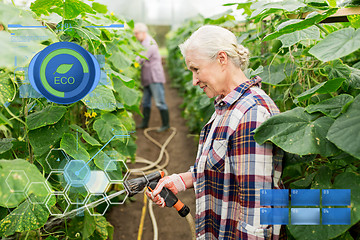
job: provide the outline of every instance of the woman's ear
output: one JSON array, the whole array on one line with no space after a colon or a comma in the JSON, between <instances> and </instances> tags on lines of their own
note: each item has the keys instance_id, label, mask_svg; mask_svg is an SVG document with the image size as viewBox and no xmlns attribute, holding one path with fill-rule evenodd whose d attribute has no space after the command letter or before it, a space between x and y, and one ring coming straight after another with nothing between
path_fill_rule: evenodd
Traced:
<instances>
[{"instance_id":1,"label":"woman's ear","mask_svg":"<svg viewBox=\"0 0 360 240\"><path fill-rule=\"evenodd\" d=\"M228 59L228 55L225 53L227 52L221 51L218 53L217 59L221 65L227 65Z\"/></svg>"}]
</instances>

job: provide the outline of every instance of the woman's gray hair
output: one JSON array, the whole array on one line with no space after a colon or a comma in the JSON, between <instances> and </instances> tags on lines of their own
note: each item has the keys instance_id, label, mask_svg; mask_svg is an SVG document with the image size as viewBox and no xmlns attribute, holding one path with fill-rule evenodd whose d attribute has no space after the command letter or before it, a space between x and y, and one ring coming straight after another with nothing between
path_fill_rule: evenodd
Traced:
<instances>
[{"instance_id":1,"label":"woman's gray hair","mask_svg":"<svg viewBox=\"0 0 360 240\"><path fill-rule=\"evenodd\" d=\"M232 61L234 65L242 70L246 69L249 63L249 50L242 45L238 44L236 37L232 32L224 28L218 26L210 25L206 25L201 27L190 36L184 43L179 45L182 54L185 59L187 51L195 51L201 55L211 60L215 60L219 51L224 51Z\"/></svg>"},{"instance_id":2,"label":"woman's gray hair","mask_svg":"<svg viewBox=\"0 0 360 240\"><path fill-rule=\"evenodd\" d=\"M147 28L146 24L139 22L140 23L136 23L134 27L134 30L136 30L140 32L148 32L148 26Z\"/></svg>"}]
</instances>

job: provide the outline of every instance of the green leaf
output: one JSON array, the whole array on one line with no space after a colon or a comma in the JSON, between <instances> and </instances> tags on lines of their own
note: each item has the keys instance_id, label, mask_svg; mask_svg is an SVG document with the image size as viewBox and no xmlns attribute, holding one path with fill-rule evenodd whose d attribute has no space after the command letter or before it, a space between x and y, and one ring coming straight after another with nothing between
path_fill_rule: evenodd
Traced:
<instances>
[{"instance_id":1,"label":"green leaf","mask_svg":"<svg viewBox=\"0 0 360 240\"><path fill-rule=\"evenodd\" d=\"M10 32L4 31L0 31L0 49L2 49L2 55L0 59L0 66L15 69L15 56L17 61L17 66L26 66L30 61L34 55L45 47L41 42L48 39L52 41L56 41L56 35L47 29L40 28L35 30L23 28L20 30L15 30L14 33L17 32L20 34L11 35ZM33 13L27 10L16 7L10 4L6 4L0 1L0 8L1 24L4 26L8 26L8 24L20 24L24 26L41 26L41 22L34 19ZM27 36L31 36L31 41L27 41ZM24 37L27 42L24 47Z\"/></svg>"},{"instance_id":2,"label":"green leaf","mask_svg":"<svg viewBox=\"0 0 360 240\"><path fill-rule=\"evenodd\" d=\"M95 226L96 226L95 230L98 235L100 238L101 239L108 239L108 226L112 226L111 225L106 219L104 216L96 216L95 219Z\"/></svg>"},{"instance_id":3,"label":"green leaf","mask_svg":"<svg viewBox=\"0 0 360 240\"><path fill-rule=\"evenodd\" d=\"M290 165L283 168L282 178L285 179L288 177L289 178L294 178L299 177L303 175L302 172L301 165L299 164L293 164L295 165Z\"/></svg>"},{"instance_id":4,"label":"green leaf","mask_svg":"<svg viewBox=\"0 0 360 240\"><path fill-rule=\"evenodd\" d=\"M262 73L264 70L263 66L260 65L256 70L250 69L252 68L247 68L244 73L246 76L246 77L250 79L251 78Z\"/></svg>"},{"instance_id":5,"label":"green leaf","mask_svg":"<svg viewBox=\"0 0 360 240\"><path fill-rule=\"evenodd\" d=\"M72 134L66 133L65 133L62 138L60 143L60 147L69 155L75 159L77 160L81 160L86 161L90 159L90 155L89 154L79 143Z\"/></svg>"},{"instance_id":6,"label":"green leaf","mask_svg":"<svg viewBox=\"0 0 360 240\"><path fill-rule=\"evenodd\" d=\"M62 18L64 9L65 7L65 14L64 18L67 19L71 19L75 18L79 15L83 13L95 13L89 5L79 0L66 0L60 7L54 8L50 8L49 12L54 12L61 16Z\"/></svg>"},{"instance_id":7,"label":"green leaf","mask_svg":"<svg viewBox=\"0 0 360 240\"><path fill-rule=\"evenodd\" d=\"M337 147L355 157L360 159L360 150L359 146L360 138L359 131L360 133L360 94L354 100L352 104L349 106L348 110L339 117L330 128L327 137L330 141L334 143Z\"/></svg>"},{"instance_id":8,"label":"green leaf","mask_svg":"<svg viewBox=\"0 0 360 240\"><path fill-rule=\"evenodd\" d=\"M31 114L26 118L26 122L29 130L33 130L42 127L55 124L56 123L63 117L67 110L67 108L63 106L48 106L40 111Z\"/></svg>"},{"instance_id":9,"label":"green leaf","mask_svg":"<svg viewBox=\"0 0 360 240\"><path fill-rule=\"evenodd\" d=\"M34 150L34 154L37 156L40 156L44 154L49 152L51 148L53 148L56 143L60 140L64 132L68 131L68 126L69 125L65 124L65 120L64 118L57 123L53 125L45 126L28 132L30 143Z\"/></svg>"},{"instance_id":10,"label":"green leaf","mask_svg":"<svg viewBox=\"0 0 360 240\"><path fill-rule=\"evenodd\" d=\"M0 112L0 125L6 124L10 126L11 127L13 127L13 125L10 120L6 117Z\"/></svg>"},{"instance_id":11,"label":"green leaf","mask_svg":"<svg viewBox=\"0 0 360 240\"><path fill-rule=\"evenodd\" d=\"M352 27L357 29L360 28L360 15L358 14L354 14L356 15L348 15L347 18L351 24Z\"/></svg>"},{"instance_id":12,"label":"green leaf","mask_svg":"<svg viewBox=\"0 0 360 240\"><path fill-rule=\"evenodd\" d=\"M311 189L324 189L331 188L332 183L331 181L332 177L332 173L331 169L327 166L322 166L316 173L316 174L311 185Z\"/></svg>"},{"instance_id":13,"label":"green leaf","mask_svg":"<svg viewBox=\"0 0 360 240\"><path fill-rule=\"evenodd\" d=\"M104 86L100 85L98 85L93 91L84 97L81 101L90 109L98 109L108 111L114 111L116 108L116 100L112 90Z\"/></svg>"},{"instance_id":14,"label":"green leaf","mask_svg":"<svg viewBox=\"0 0 360 240\"><path fill-rule=\"evenodd\" d=\"M306 5L298 1L294 0L289 0L285 1L281 1L273 2L262 1L256 2L251 5L250 9L254 10L251 15L251 18L253 18L258 15L262 13L264 10L275 9L282 9L291 12L301 7L305 7Z\"/></svg>"},{"instance_id":15,"label":"green leaf","mask_svg":"<svg viewBox=\"0 0 360 240\"><path fill-rule=\"evenodd\" d=\"M36 15L41 16L42 14L48 16L51 11L54 7L60 7L63 5L63 1L61 0L37 0L33 2L32 2L30 6L30 8Z\"/></svg>"},{"instance_id":16,"label":"green leaf","mask_svg":"<svg viewBox=\"0 0 360 240\"><path fill-rule=\"evenodd\" d=\"M310 89L297 96L295 100L299 102L310 98L314 93L318 93L322 94L335 92L342 84L345 79L343 78L335 78L321 83Z\"/></svg>"},{"instance_id":17,"label":"green leaf","mask_svg":"<svg viewBox=\"0 0 360 240\"><path fill-rule=\"evenodd\" d=\"M109 222L107 228L108 234L108 238L109 240L113 240L114 230L114 228Z\"/></svg>"},{"instance_id":18,"label":"green leaf","mask_svg":"<svg viewBox=\"0 0 360 240\"><path fill-rule=\"evenodd\" d=\"M92 5L92 7L96 12L106 14L108 10L107 11L107 6L96 2L93 2Z\"/></svg>"},{"instance_id":19,"label":"green leaf","mask_svg":"<svg viewBox=\"0 0 360 240\"><path fill-rule=\"evenodd\" d=\"M354 68L360 69L360 61L359 61L352 66Z\"/></svg>"},{"instance_id":20,"label":"green leaf","mask_svg":"<svg viewBox=\"0 0 360 240\"><path fill-rule=\"evenodd\" d=\"M45 239L46 240L59 240L59 239L55 237L50 235L50 236Z\"/></svg>"},{"instance_id":21,"label":"green leaf","mask_svg":"<svg viewBox=\"0 0 360 240\"><path fill-rule=\"evenodd\" d=\"M327 0L327 1L331 7L336 7L337 5L336 0Z\"/></svg>"},{"instance_id":22,"label":"green leaf","mask_svg":"<svg viewBox=\"0 0 360 240\"><path fill-rule=\"evenodd\" d=\"M332 186L333 189L351 189L351 225L307 225L303 226L299 225L286 225L292 236L296 239L309 240L319 239L323 240L333 239L348 231L348 229L360 220L360 213L358 210L360 207L360 176L354 173L346 172L340 174L336 177Z\"/></svg>"},{"instance_id":23,"label":"green leaf","mask_svg":"<svg viewBox=\"0 0 360 240\"><path fill-rule=\"evenodd\" d=\"M124 111L120 111L122 112L117 112L117 116L120 120L122 124L126 129L127 131L131 131L135 129L135 122L131 113L132 112Z\"/></svg>"},{"instance_id":24,"label":"green leaf","mask_svg":"<svg viewBox=\"0 0 360 240\"><path fill-rule=\"evenodd\" d=\"M78 234L82 235L81 236L81 239L89 239L90 236L92 236L96 228L96 226L95 217L90 215L86 210L84 213L84 217L75 217L69 224L69 233L70 237L75 239Z\"/></svg>"},{"instance_id":25,"label":"green leaf","mask_svg":"<svg viewBox=\"0 0 360 240\"><path fill-rule=\"evenodd\" d=\"M116 142L112 141L110 143L111 147L124 156L127 156L133 159L135 158L135 155L137 146L133 138L130 138L129 141L125 142L119 141Z\"/></svg>"},{"instance_id":26,"label":"green leaf","mask_svg":"<svg viewBox=\"0 0 360 240\"><path fill-rule=\"evenodd\" d=\"M251 15L252 11L250 8L250 7L252 3L250 2L246 2L248 3L238 3L237 9L244 9L244 13L249 16Z\"/></svg>"},{"instance_id":27,"label":"green leaf","mask_svg":"<svg viewBox=\"0 0 360 240\"><path fill-rule=\"evenodd\" d=\"M13 147L12 141L16 140L13 138L3 138L1 139L0 140L0 154L1 154L8 151L9 150Z\"/></svg>"},{"instance_id":28,"label":"green leaf","mask_svg":"<svg viewBox=\"0 0 360 240\"><path fill-rule=\"evenodd\" d=\"M312 161L316 158L316 155L305 155L301 156L296 154L293 154L288 152L284 152L283 162L285 167L293 165L299 165L304 163L307 164Z\"/></svg>"},{"instance_id":29,"label":"green leaf","mask_svg":"<svg viewBox=\"0 0 360 240\"><path fill-rule=\"evenodd\" d=\"M308 52L313 55L320 60L325 62L330 61L346 56L360 48L360 29L356 30L353 28L346 28L335 31L327 36L321 41L314 46Z\"/></svg>"},{"instance_id":30,"label":"green leaf","mask_svg":"<svg viewBox=\"0 0 360 240\"><path fill-rule=\"evenodd\" d=\"M351 70L348 65L342 63L342 61L338 59L336 59L324 67L325 72L327 72L329 79L338 78L342 78L349 79L351 72Z\"/></svg>"},{"instance_id":31,"label":"green leaf","mask_svg":"<svg viewBox=\"0 0 360 240\"><path fill-rule=\"evenodd\" d=\"M123 85L117 88L115 88L120 98L122 103L128 106L133 106L137 105L140 101L141 96L139 91L128 87L123 84Z\"/></svg>"},{"instance_id":32,"label":"green leaf","mask_svg":"<svg viewBox=\"0 0 360 240\"><path fill-rule=\"evenodd\" d=\"M316 172L315 172L313 173L312 173L306 176L305 178L297 180L298 181L293 182L290 184L290 188L295 189L303 189L308 188L313 180L314 176L315 178Z\"/></svg>"},{"instance_id":33,"label":"green leaf","mask_svg":"<svg viewBox=\"0 0 360 240\"><path fill-rule=\"evenodd\" d=\"M115 76L115 78L114 80L113 78L114 84L115 85L116 85L116 81L119 79L115 79L117 78L121 79L124 84L128 87L130 88L134 88L135 84L135 81L133 79L126 76L122 74L118 73L114 71L112 71L113 76Z\"/></svg>"},{"instance_id":34,"label":"green leaf","mask_svg":"<svg viewBox=\"0 0 360 240\"><path fill-rule=\"evenodd\" d=\"M340 236L335 239L337 240L354 240L354 239L350 233L348 232L343 233L341 236Z\"/></svg>"},{"instance_id":35,"label":"green leaf","mask_svg":"<svg viewBox=\"0 0 360 240\"><path fill-rule=\"evenodd\" d=\"M319 13L309 14L307 18L299 22L294 23L286 26L280 29L279 30L267 35L263 40L264 41L268 41L277 38L282 35L305 29L314 25L315 24L320 22L330 16L334 14L337 10L337 8L331 8L323 13Z\"/></svg>"},{"instance_id":36,"label":"green leaf","mask_svg":"<svg viewBox=\"0 0 360 240\"><path fill-rule=\"evenodd\" d=\"M25 201L18 206L13 212L8 215L2 220L0 222L0 236L8 236L12 235L16 232L24 232L38 229L42 227L46 222L49 216L49 212L47 208L46 208L44 204L35 204ZM55 204L55 202L52 203Z\"/></svg>"},{"instance_id":37,"label":"green leaf","mask_svg":"<svg viewBox=\"0 0 360 240\"><path fill-rule=\"evenodd\" d=\"M277 65L275 65L265 66L263 72L258 75L262 78L262 83L264 83L272 85L277 85L284 80L286 76L284 72L285 63Z\"/></svg>"},{"instance_id":38,"label":"green leaf","mask_svg":"<svg viewBox=\"0 0 360 240\"><path fill-rule=\"evenodd\" d=\"M34 164L30 164L30 163L22 159L18 159L14 160L0 160L0 206L12 208L18 206L21 202L25 200L25 193L21 194L17 193L19 191L20 193L25 191L23 189L27 190L28 184L33 183L42 183L47 184L45 179ZM30 188L28 193L34 195L39 198L45 198L48 196L49 192L39 190L34 192L31 190L34 188Z\"/></svg>"},{"instance_id":39,"label":"green leaf","mask_svg":"<svg viewBox=\"0 0 360 240\"><path fill-rule=\"evenodd\" d=\"M282 35L277 38L282 42L282 47L289 47L297 43L302 40L307 40L311 39L318 40L320 39L320 30L315 26L309 26L311 27L305 29Z\"/></svg>"},{"instance_id":40,"label":"green leaf","mask_svg":"<svg viewBox=\"0 0 360 240\"><path fill-rule=\"evenodd\" d=\"M351 67L348 68L351 70L350 77L348 83L350 87L356 89L360 89L360 69L355 68Z\"/></svg>"},{"instance_id":41,"label":"green leaf","mask_svg":"<svg viewBox=\"0 0 360 240\"><path fill-rule=\"evenodd\" d=\"M259 127L255 131L254 139L260 144L262 144L267 141L270 141L284 150L288 152L301 155L314 154L320 154L325 157L333 155L339 151L334 145L326 139L326 135L330 126L333 124L334 120L326 116L318 118L318 115L314 114L311 115L305 112L303 108L296 108L272 117L266 121Z\"/></svg>"},{"instance_id":42,"label":"green leaf","mask_svg":"<svg viewBox=\"0 0 360 240\"><path fill-rule=\"evenodd\" d=\"M113 65L113 66L119 70L123 70L129 68L131 64L132 63L130 59L123 53L119 51L115 51L108 59Z\"/></svg>"},{"instance_id":43,"label":"green leaf","mask_svg":"<svg viewBox=\"0 0 360 240\"><path fill-rule=\"evenodd\" d=\"M118 117L117 117L113 114L109 113L101 114L101 118L96 120L93 125L94 130L96 131L98 135L101 142L106 142L110 140L115 134L116 131L126 131L126 129Z\"/></svg>"},{"instance_id":44,"label":"green leaf","mask_svg":"<svg viewBox=\"0 0 360 240\"><path fill-rule=\"evenodd\" d=\"M71 128L76 131L82 134L83 139L92 146L101 146L101 144L99 142L83 129L80 127L74 124L70 125L70 127Z\"/></svg>"},{"instance_id":45,"label":"green leaf","mask_svg":"<svg viewBox=\"0 0 360 240\"><path fill-rule=\"evenodd\" d=\"M60 65L59 65L54 73L64 74L66 73L72 68L73 64L62 64Z\"/></svg>"},{"instance_id":46,"label":"green leaf","mask_svg":"<svg viewBox=\"0 0 360 240\"><path fill-rule=\"evenodd\" d=\"M75 29L76 33L82 38L89 40L96 40L101 41L99 37L98 36L100 35L101 31L99 29L95 28L88 28L91 30L89 30L85 28L80 28L82 29ZM89 46L92 47L92 45Z\"/></svg>"},{"instance_id":47,"label":"green leaf","mask_svg":"<svg viewBox=\"0 0 360 240\"><path fill-rule=\"evenodd\" d=\"M306 0L305 3L310 7L316 8L322 10L327 10L329 6L329 5L326 0Z\"/></svg>"},{"instance_id":48,"label":"green leaf","mask_svg":"<svg viewBox=\"0 0 360 240\"><path fill-rule=\"evenodd\" d=\"M133 29L134 29L134 24L135 26L134 20L129 20L127 23L130 28Z\"/></svg>"},{"instance_id":49,"label":"green leaf","mask_svg":"<svg viewBox=\"0 0 360 240\"><path fill-rule=\"evenodd\" d=\"M316 104L307 106L305 109L308 113L321 112L327 116L330 117L334 118L338 117L341 113L346 111L347 107L352 103L354 98L350 95L346 94L342 94L333 98L322 101Z\"/></svg>"},{"instance_id":50,"label":"green leaf","mask_svg":"<svg viewBox=\"0 0 360 240\"><path fill-rule=\"evenodd\" d=\"M248 33L243 33L245 34L241 34L240 37L237 38L238 45L239 44L243 44L241 43L251 35Z\"/></svg>"},{"instance_id":51,"label":"green leaf","mask_svg":"<svg viewBox=\"0 0 360 240\"><path fill-rule=\"evenodd\" d=\"M198 102L198 106L196 103L196 107L197 106L199 110L202 109L206 108L207 107L211 104L213 103L212 99L209 98L205 95L199 95L198 97L193 100L197 102Z\"/></svg>"},{"instance_id":52,"label":"green leaf","mask_svg":"<svg viewBox=\"0 0 360 240\"><path fill-rule=\"evenodd\" d=\"M99 152L99 149L92 149L94 150L90 151L90 154L95 157L93 159L95 164L99 169L103 170L107 167L109 163L112 159L105 153L102 151ZM96 154L97 154L96 157L95 154Z\"/></svg>"},{"instance_id":53,"label":"green leaf","mask_svg":"<svg viewBox=\"0 0 360 240\"><path fill-rule=\"evenodd\" d=\"M4 73L0 75L0 103L1 105L6 103L7 102L12 102L15 96L16 92L15 86L10 77L7 73Z\"/></svg>"}]
</instances>

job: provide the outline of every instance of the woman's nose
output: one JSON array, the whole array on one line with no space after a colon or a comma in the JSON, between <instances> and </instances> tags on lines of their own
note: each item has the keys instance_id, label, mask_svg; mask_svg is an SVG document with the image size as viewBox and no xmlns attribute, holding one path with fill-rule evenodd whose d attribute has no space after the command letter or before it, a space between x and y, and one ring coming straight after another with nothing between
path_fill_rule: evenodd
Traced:
<instances>
[{"instance_id":1,"label":"woman's nose","mask_svg":"<svg viewBox=\"0 0 360 240\"><path fill-rule=\"evenodd\" d=\"M199 81L195 75L194 73L193 76L193 81L192 82L193 86L194 86L198 85Z\"/></svg>"}]
</instances>

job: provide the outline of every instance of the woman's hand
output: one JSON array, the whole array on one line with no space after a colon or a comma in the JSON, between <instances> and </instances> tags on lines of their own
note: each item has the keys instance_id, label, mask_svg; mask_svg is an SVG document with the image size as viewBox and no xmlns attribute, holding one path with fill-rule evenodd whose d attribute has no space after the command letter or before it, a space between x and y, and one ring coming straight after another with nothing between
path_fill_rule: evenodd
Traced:
<instances>
[{"instance_id":1,"label":"woman's hand","mask_svg":"<svg viewBox=\"0 0 360 240\"><path fill-rule=\"evenodd\" d=\"M186 182L189 183L188 174L189 173L184 173L182 174L174 174L169 176L163 177L165 178L160 179L155 189L154 189L152 193L151 191L147 189L146 192L147 196L154 202L161 207L165 207L165 200L160 195L161 190L165 187L171 191L175 194L176 194L181 191L185 191L187 189L187 185ZM185 182L182 176L183 174L185 178ZM191 174L190 172L190 176L191 178Z\"/></svg>"}]
</instances>

